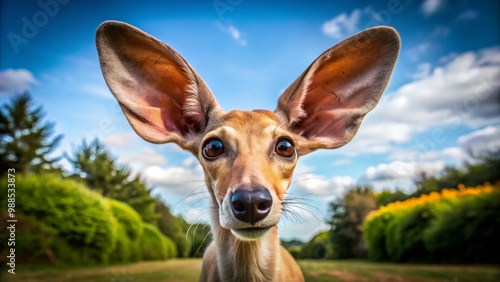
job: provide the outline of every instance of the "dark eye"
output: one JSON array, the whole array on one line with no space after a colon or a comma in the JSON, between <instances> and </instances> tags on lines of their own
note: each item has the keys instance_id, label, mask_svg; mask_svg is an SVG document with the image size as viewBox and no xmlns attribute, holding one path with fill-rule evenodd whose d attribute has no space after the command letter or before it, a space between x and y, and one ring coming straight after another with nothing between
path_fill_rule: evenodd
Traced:
<instances>
[{"instance_id":1,"label":"dark eye","mask_svg":"<svg viewBox=\"0 0 500 282\"><path fill-rule=\"evenodd\" d=\"M204 143L202 150L202 153L203 157L209 160L214 159L224 153L224 146L221 140L219 139L210 139Z\"/></svg>"},{"instance_id":2,"label":"dark eye","mask_svg":"<svg viewBox=\"0 0 500 282\"><path fill-rule=\"evenodd\" d=\"M284 138L281 139L280 138L276 144L275 151L278 155L279 155L283 157L291 157L293 156L295 152L295 148L293 143L291 140Z\"/></svg>"}]
</instances>

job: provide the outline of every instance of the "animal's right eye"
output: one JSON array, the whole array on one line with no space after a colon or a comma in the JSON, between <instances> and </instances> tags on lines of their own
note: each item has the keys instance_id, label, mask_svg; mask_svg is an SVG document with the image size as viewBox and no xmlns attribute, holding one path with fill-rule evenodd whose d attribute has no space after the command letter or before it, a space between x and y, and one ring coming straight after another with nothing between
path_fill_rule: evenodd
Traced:
<instances>
[{"instance_id":1,"label":"animal's right eye","mask_svg":"<svg viewBox=\"0 0 500 282\"><path fill-rule=\"evenodd\" d=\"M286 138L283 138L279 139L275 147L275 152L279 155L286 158L290 158L290 157L294 156L295 152L295 148L293 143L290 139Z\"/></svg>"},{"instance_id":2,"label":"animal's right eye","mask_svg":"<svg viewBox=\"0 0 500 282\"><path fill-rule=\"evenodd\" d=\"M220 139L211 139L207 141L203 144L202 150L202 154L204 158L208 160L212 160L218 157L223 154L225 150L224 145Z\"/></svg>"}]
</instances>

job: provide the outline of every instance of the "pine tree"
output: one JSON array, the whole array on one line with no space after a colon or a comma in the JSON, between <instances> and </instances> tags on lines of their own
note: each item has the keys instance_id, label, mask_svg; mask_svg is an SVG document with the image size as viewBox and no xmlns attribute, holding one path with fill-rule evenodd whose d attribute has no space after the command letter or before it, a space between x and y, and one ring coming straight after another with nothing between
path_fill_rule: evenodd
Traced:
<instances>
[{"instance_id":1,"label":"pine tree","mask_svg":"<svg viewBox=\"0 0 500 282\"><path fill-rule=\"evenodd\" d=\"M116 160L101 142L97 138L88 144L84 139L81 146L74 150L72 157L66 156L73 166L74 170L72 176L84 180L89 188L98 192L104 196L118 200L128 204L137 211L145 222L151 223L156 225L159 216L155 211L155 200L150 194L150 190L142 181L139 177L132 177L130 170L126 167L118 164Z\"/></svg>"},{"instance_id":2,"label":"pine tree","mask_svg":"<svg viewBox=\"0 0 500 282\"><path fill-rule=\"evenodd\" d=\"M14 168L17 172L24 173L30 171L38 172L42 170L54 170L53 164L60 158L50 158L49 156L58 145L64 135L58 135L53 138L55 124L52 122L44 122L43 120L45 115L41 107L34 107L32 97L27 93L13 97L10 102L3 105L0 109L0 175L10 168Z\"/></svg>"}]
</instances>

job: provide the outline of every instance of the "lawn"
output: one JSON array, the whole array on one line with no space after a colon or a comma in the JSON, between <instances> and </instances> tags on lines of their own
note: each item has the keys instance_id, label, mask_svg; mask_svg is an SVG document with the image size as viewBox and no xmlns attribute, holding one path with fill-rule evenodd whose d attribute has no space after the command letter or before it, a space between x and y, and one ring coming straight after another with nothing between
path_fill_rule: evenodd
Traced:
<instances>
[{"instance_id":1,"label":"lawn","mask_svg":"<svg viewBox=\"0 0 500 282\"><path fill-rule=\"evenodd\" d=\"M306 281L403 281L407 282L418 281L460 282L469 281L500 281L500 269L493 266L477 266L423 265L373 263L365 261L325 261L303 260L298 262L303 270ZM53 282L62 281L100 281L113 282L136 281L174 281L178 282L197 281L202 261L198 259L187 259L185 260L175 260L137 263L133 264L115 266L68 269L24 269L20 267L16 269L16 275L3 275L2 281L49 281Z\"/></svg>"}]
</instances>

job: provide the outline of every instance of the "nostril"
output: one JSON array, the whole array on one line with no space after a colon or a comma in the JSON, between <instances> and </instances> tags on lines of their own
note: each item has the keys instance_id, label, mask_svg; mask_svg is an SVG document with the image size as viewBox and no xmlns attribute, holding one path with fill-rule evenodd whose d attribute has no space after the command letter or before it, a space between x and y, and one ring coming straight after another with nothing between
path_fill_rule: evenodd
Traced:
<instances>
[{"instance_id":1,"label":"nostril","mask_svg":"<svg viewBox=\"0 0 500 282\"><path fill-rule=\"evenodd\" d=\"M239 213L241 213L245 212L246 209L244 204L240 201L234 201L233 203L232 201L232 206L233 210Z\"/></svg>"},{"instance_id":2,"label":"nostril","mask_svg":"<svg viewBox=\"0 0 500 282\"><path fill-rule=\"evenodd\" d=\"M237 189L232 195L230 200L232 212L235 218L241 221L253 224L263 219L270 213L273 201L271 195L267 189L250 190L244 189Z\"/></svg>"},{"instance_id":3,"label":"nostril","mask_svg":"<svg viewBox=\"0 0 500 282\"><path fill-rule=\"evenodd\" d=\"M259 203L257 207L258 210L261 211L265 211L269 209L270 209L271 205L272 205L272 201L265 201L260 203Z\"/></svg>"}]
</instances>

